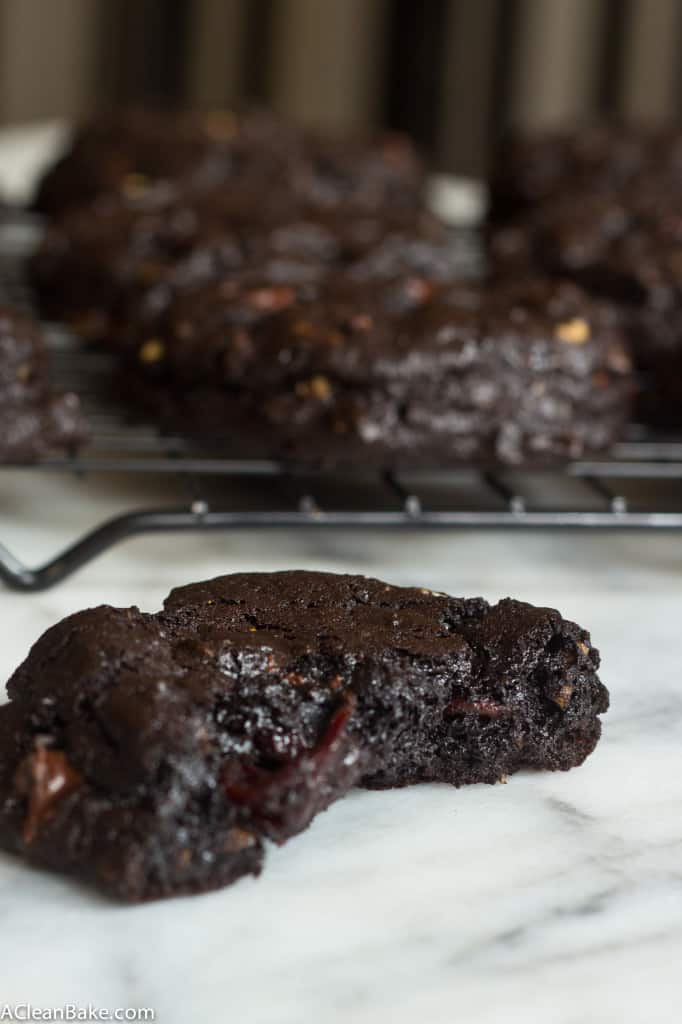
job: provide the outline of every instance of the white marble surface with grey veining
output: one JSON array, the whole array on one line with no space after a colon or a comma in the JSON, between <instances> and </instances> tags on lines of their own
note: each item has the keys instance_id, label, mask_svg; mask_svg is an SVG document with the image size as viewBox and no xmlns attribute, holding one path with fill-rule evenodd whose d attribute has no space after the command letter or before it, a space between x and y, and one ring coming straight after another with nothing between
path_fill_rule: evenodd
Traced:
<instances>
[{"instance_id":1,"label":"white marble surface with grey veining","mask_svg":"<svg viewBox=\"0 0 682 1024\"><path fill-rule=\"evenodd\" d=\"M459 790L433 785L393 792L355 792L320 816L307 832L268 854L264 874L217 893L131 908L114 906L76 884L26 868L9 856L0 855L0 1005L29 1002L37 1006L154 1007L159 1022L242 1022L250 1024L357 1024L547 1022L551 1024L677 1022L682 1010L682 678L680 652L682 537L645 535L388 534L378 533L250 533L146 537L112 550L58 589L26 597L0 591L0 667L4 679L43 630L67 612L103 601L154 610L172 585L233 570L296 567L361 572L465 595L512 596L553 606L590 628L603 656L603 678L613 697L600 746L583 767L566 774L518 774L505 785ZM3 470L0 491L0 538L17 553L35 563L98 519L131 503L128 487ZM136 503L153 498L150 483Z\"/></svg>"}]
</instances>

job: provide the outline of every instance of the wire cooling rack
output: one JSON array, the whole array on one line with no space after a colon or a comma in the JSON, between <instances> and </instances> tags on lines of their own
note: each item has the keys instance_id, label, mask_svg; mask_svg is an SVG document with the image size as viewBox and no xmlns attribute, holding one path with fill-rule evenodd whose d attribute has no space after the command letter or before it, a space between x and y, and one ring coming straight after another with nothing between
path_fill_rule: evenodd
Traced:
<instances>
[{"instance_id":1,"label":"wire cooling rack","mask_svg":"<svg viewBox=\"0 0 682 1024\"><path fill-rule=\"evenodd\" d=\"M432 529L493 528L522 529L682 529L682 438L655 437L633 426L629 437L604 457L574 461L552 471L463 469L398 472L363 471L336 473L304 469L271 461L227 459L195 449L187 439L162 435L150 424L132 421L105 396L113 368L110 358L59 329L47 327L55 387L76 391L81 397L92 428L91 442L78 454L48 458L24 468L29 473L69 472L87 481L100 474L119 475L132 482L130 505L135 506L135 475L173 479L187 499L180 504L136 509L109 519L35 569L24 565L0 543L0 580L16 590L33 591L49 588L114 544L138 534L164 531L284 528L310 530L336 528ZM0 230L0 300L31 309L23 271L26 253L35 242L36 228L27 218L17 218Z\"/></svg>"}]
</instances>

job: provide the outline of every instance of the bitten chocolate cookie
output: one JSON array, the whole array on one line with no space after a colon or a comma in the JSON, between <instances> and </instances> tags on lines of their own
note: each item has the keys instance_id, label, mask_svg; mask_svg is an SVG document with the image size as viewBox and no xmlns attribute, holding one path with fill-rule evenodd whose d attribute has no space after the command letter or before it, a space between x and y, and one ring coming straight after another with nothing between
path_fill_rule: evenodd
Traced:
<instances>
[{"instance_id":1,"label":"bitten chocolate cookie","mask_svg":"<svg viewBox=\"0 0 682 1024\"><path fill-rule=\"evenodd\" d=\"M628 416L634 386L618 320L610 306L592 300L576 286L532 278L517 284L451 285L429 276L429 267L409 273L410 240L385 239L379 250L314 284L285 278L275 287L233 275L177 297L154 323L148 321L132 333L127 387L135 389L168 427L210 439L242 453L307 462L383 464L522 463L552 462L607 448L617 439Z\"/></svg>"},{"instance_id":2,"label":"bitten chocolate cookie","mask_svg":"<svg viewBox=\"0 0 682 1024\"><path fill-rule=\"evenodd\" d=\"M77 396L71 394L56 395L51 392L48 377L47 354L37 326L26 316L5 306L0 306L0 462L18 463L39 458L55 450L75 448L84 441L87 433Z\"/></svg>"},{"instance_id":3,"label":"bitten chocolate cookie","mask_svg":"<svg viewBox=\"0 0 682 1024\"><path fill-rule=\"evenodd\" d=\"M389 135L370 141L321 137L271 113L253 110L242 113L222 110L204 112L138 108L101 114L79 128L66 154L44 175L35 200L35 208L53 218L97 197L116 195L138 198L162 184L193 192L218 185L237 187L247 184L264 196L270 188L286 185L289 191L323 207L353 206L370 210L382 205L415 207L420 201L424 170L412 144L403 136Z\"/></svg>"},{"instance_id":4,"label":"bitten chocolate cookie","mask_svg":"<svg viewBox=\"0 0 682 1024\"><path fill-rule=\"evenodd\" d=\"M103 606L71 616L45 632L8 684L9 703L0 707L0 844L37 864L75 875L124 900L141 900L218 887L261 868L265 837L280 843L305 828L316 814L357 784L377 788L434 780L456 784L496 781L524 766L561 771L580 764L596 745L609 696L595 673L600 659L587 633L555 612L507 599L492 607L481 599L464 600L360 577L306 572L231 575L174 590L158 614Z\"/></svg>"}]
</instances>

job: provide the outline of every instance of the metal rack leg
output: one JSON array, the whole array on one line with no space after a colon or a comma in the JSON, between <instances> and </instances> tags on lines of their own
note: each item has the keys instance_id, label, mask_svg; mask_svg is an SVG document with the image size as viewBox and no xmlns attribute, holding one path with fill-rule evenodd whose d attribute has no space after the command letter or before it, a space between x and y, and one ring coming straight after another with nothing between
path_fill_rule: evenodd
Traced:
<instances>
[{"instance_id":1,"label":"metal rack leg","mask_svg":"<svg viewBox=\"0 0 682 1024\"><path fill-rule=\"evenodd\" d=\"M77 569L120 541L143 533L210 529L391 528L408 529L423 528L445 530L480 528L549 529L646 529L652 528L682 530L682 513L624 513L612 510L601 512L520 512L508 510L475 512L459 510L441 512L416 510L343 512L322 510L315 504L305 503L296 511L214 511L198 500L189 508L139 510L108 520L38 568L27 567L0 544L0 581L14 590L27 592L44 590L63 580Z\"/></svg>"},{"instance_id":2,"label":"metal rack leg","mask_svg":"<svg viewBox=\"0 0 682 1024\"><path fill-rule=\"evenodd\" d=\"M146 510L125 514L107 521L87 534L38 568L28 568L0 543L0 579L8 587L18 591L33 592L48 589L109 548L123 540L145 532L191 529L201 525L202 510L173 509L169 510Z\"/></svg>"}]
</instances>

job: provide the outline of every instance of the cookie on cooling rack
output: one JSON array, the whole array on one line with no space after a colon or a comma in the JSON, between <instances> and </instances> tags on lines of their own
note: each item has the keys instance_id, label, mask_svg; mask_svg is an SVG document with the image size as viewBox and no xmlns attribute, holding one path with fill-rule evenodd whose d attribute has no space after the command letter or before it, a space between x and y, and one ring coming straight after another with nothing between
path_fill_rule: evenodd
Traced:
<instances>
[{"instance_id":1,"label":"cookie on cooling rack","mask_svg":"<svg viewBox=\"0 0 682 1024\"><path fill-rule=\"evenodd\" d=\"M261 870L264 837L281 842L305 828L314 816L357 784L378 789L438 779L452 784L493 783L524 766L562 771L580 764L597 743L609 696L597 676L599 657L587 633L554 611L507 599L492 607L481 599L465 600L361 577L303 572L227 576L174 590L158 614L104 606L70 616L43 634L8 684L9 702L0 708L0 845L39 865L75 875L124 900L142 900L214 888Z\"/></svg>"},{"instance_id":2,"label":"cookie on cooling rack","mask_svg":"<svg viewBox=\"0 0 682 1024\"><path fill-rule=\"evenodd\" d=\"M535 278L512 284L455 285L434 279L416 257L410 273L410 239L386 238L369 254L313 286L289 278L276 284L234 274L176 297L157 320L135 324L130 340L126 383L167 426L215 442L239 453L325 464L440 465L463 463L550 463L606 449L620 436L632 405L633 377L618 318L609 305L593 300L574 285Z\"/></svg>"},{"instance_id":3,"label":"cookie on cooling rack","mask_svg":"<svg viewBox=\"0 0 682 1024\"><path fill-rule=\"evenodd\" d=\"M622 190L597 190L586 193L573 189L541 204L536 210L492 236L492 252L498 271L505 275L520 275L533 266L575 280L593 295L616 304L620 308L622 321L640 380L640 394L635 416L643 422L672 427L682 426L682 195L670 180L664 188L661 172L651 176L641 175Z\"/></svg>"},{"instance_id":4,"label":"cookie on cooling rack","mask_svg":"<svg viewBox=\"0 0 682 1024\"><path fill-rule=\"evenodd\" d=\"M165 183L183 190L199 190L221 184L233 187L248 184L265 196L268 189L285 184L292 195L304 195L309 201L326 208L351 205L369 211L380 205L416 207L420 202L424 170L412 144L402 136L390 135L371 141L327 138L303 129L285 119L263 111L251 110L240 114L223 110L200 112L137 108L98 115L77 130L69 150L46 174L40 183L34 206L52 218L97 197L116 195L137 198Z\"/></svg>"},{"instance_id":5,"label":"cookie on cooling rack","mask_svg":"<svg viewBox=\"0 0 682 1024\"><path fill-rule=\"evenodd\" d=\"M50 391L46 349L38 327L25 315L5 306L0 306L0 462L18 463L35 460L57 450L73 449L84 441L87 433L78 398L73 394L54 394Z\"/></svg>"},{"instance_id":6,"label":"cookie on cooling rack","mask_svg":"<svg viewBox=\"0 0 682 1024\"><path fill-rule=\"evenodd\" d=\"M643 175L678 176L682 156L682 133L677 125L646 126L612 122L576 126L524 135L510 135L501 142L494 164L490 185L490 219L496 223L515 217L567 192L586 195L596 191L617 192Z\"/></svg>"},{"instance_id":7,"label":"cookie on cooling rack","mask_svg":"<svg viewBox=\"0 0 682 1024\"><path fill-rule=\"evenodd\" d=\"M120 198L88 205L51 224L30 264L30 275L46 317L65 321L80 334L100 338L113 335L131 317L142 299L148 295L146 307L159 311L177 293L232 272L260 269L262 275L276 281L294 274L303 280L315 279L368 253L387 235L411 238L410 259L417 244L431 274L453 275L462 261L461 247L452 243L452 235L425 210L383 209L366 212L331 209L312 202L309 195L295 196L285 183L263 193L251 185L229 189L217 188L193 194L158 189L136 201ZM399 260L399 254L386 252L384 259Z\"/></svg>"}]
</instances>

